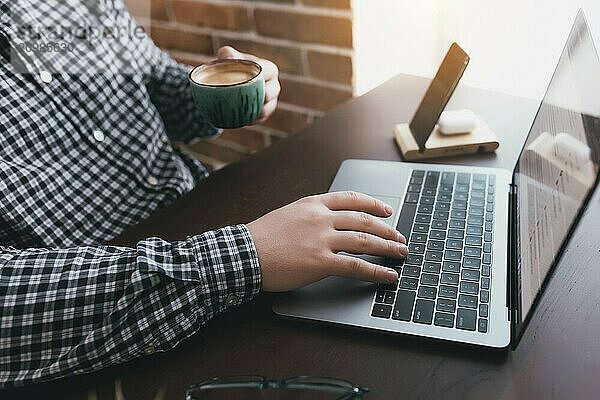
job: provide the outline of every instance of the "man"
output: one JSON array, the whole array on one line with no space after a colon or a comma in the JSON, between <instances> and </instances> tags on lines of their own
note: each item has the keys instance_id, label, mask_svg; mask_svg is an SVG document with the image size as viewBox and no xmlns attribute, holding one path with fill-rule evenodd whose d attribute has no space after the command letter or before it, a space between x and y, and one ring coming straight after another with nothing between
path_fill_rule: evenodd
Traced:
<instances>
[{"instance_id":1,"label":"man","mask_svg":"<svg viewBox=\"0 0 600 400\"><path fill-rule=\"evenodd\" d=\"M141 33L119 0L64 0L57 2L0 0L0 309L0 386L9 387L92 371L159 351L166 351L194 333L213 316L250 299L260 291L287 291L334 274L376 282L397 281L397 272L337 252L366 253L403 258L407 253L405 237L376 218L391 215L392 208L370 197L354 193L338 193L304 198L246 225L229 226L171 243L154 237L139 242L133 249L101 245L191 189L208 174L202 165L172 147L169 140L190 140L217 135L219 131L205 123L193 105L187 79L188 68L177 64ZM280 89L275 64L223 47L217 56L255 59L263 65L268 83L263 119L274 111Z\"/></svg>"}]
</instances>

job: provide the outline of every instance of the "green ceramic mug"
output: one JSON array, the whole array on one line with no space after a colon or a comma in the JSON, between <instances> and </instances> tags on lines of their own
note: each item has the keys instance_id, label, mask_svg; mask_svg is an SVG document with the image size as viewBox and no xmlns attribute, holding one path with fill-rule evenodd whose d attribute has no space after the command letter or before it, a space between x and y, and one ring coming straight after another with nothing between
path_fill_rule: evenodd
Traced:
<instances>
[{"instance_id":1,"label":"green ceramic mug","mask_svg":"<svg viewBox=\"0 0 600 400\"><path fill-rule=\"evenodd\" d=\"M225 129L238 128L251 124L260 117L265 97L265 82L262 68L258 63L248 60L226 59L212 62L197 66L190 72L189 77L194 102L206 120L216 127Z\"/></svg>"}]
</instances>

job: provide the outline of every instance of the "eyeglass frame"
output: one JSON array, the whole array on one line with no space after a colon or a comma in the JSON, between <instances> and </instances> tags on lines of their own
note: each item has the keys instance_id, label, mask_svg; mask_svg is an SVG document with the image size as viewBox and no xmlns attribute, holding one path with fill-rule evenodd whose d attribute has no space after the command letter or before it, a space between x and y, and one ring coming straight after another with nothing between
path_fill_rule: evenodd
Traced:
<instances>
[{"instance_id":1,"label":"eyeglass frame","mask_svg":"<svg viewBox=\"0 0 600 400\"><path fill-rule=\"evenodd\" d=\"M328 377L306 376L299 376L282 379L269 379L263 376L245 375L240 376L222 377L215 377L190 386L186 392L186 400L200 400L202 399L194 396L194 392L207 390L245 388L263 390L267 389L286 390L311 390L332 393L342 395L335 400L361 400L364 394L370 391L368 388L354 385L352 382L341 379ZM332 384L314 382L298 383L294 383L293 380L308 380L312 379L319 380L331 380ZM335 385L336 380L340 385ZM341 385L346 383L348 386Z\"/></svg>"}]
</instances>

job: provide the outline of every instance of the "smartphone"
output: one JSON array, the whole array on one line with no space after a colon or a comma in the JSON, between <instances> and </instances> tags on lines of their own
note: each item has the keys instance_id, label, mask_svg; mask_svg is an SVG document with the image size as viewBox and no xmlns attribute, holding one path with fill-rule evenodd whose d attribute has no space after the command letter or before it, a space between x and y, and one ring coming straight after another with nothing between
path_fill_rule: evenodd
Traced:
<instances>
[{"instance_id":1,"label":"smartphone","mask_svg":"<svg viewBox=\"0 0 600 400\"><path fill-rule=\"evenodd\" d=\"M433 130L460 80L468 64L470 59L468 55L457 43L453 43L447 53L409 125L415 140L419 147L420 152L425 149L425 144Z\"/></svg>"}]
</instances>

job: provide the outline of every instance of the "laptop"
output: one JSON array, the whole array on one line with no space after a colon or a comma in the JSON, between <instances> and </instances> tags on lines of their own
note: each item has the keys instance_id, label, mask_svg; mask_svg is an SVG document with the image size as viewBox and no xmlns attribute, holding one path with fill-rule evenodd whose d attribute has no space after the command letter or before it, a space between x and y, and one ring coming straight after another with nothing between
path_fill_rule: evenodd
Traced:
<instances>
[{"instance_id":1,"label":"laptop","mask_svg":"<svg viewBox=\"0 0 600 400\"><path fill-rule=\"evenodd\" d=\"M354 190L379 198L394 207L395 212L386 222L393 225L407 237L410 253L405 260L393 260L360 255L373 262L395 268L400 276L398 282L390 285L376 285L344 278L330 277L277 298L272 309L279 315L498 348L516 346L579 219L598 183L600 166L600 63L583 11L579 11L553 77L539 109L513 171L492 168L363 160L347 160L342 163L329 191Z\"/></svg>"}]
</instances>

